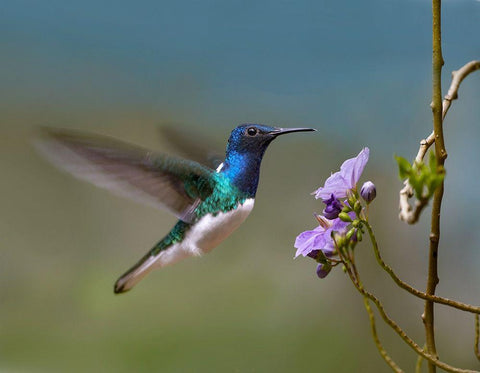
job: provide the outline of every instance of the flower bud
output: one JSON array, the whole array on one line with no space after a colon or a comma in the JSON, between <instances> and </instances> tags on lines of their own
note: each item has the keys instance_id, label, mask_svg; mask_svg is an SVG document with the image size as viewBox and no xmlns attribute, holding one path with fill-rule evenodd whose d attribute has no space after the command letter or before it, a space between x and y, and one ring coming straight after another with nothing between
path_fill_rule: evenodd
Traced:
<instances>
[{"instance_id":1,"label":"flower bud","mask_svg":"<svg viewBox=\"0 0 480 373\"><path fill-rule=\"evenodd\" d=\"M362 207L361 202L357 200L354 205L353 209L357 215L359 215L361 211Z\"/></svg>"},{"instance_id":2,"label":"flower bud","mask_svg":"<svg viewBox=\"0 0 480 373\"><path fill-rule=\"evenodd\" d=\"M376 188L374 184L370 181L368 181L363 184L360 193L361 196L368 204L374 200L376 196Z\"/></svg>"},{"instance_id":3,"label":"flower bud","mask_svg":"<svg viewBox=\"0 0 480 373\"><path fill-rule=\"evenodd\" d=\"M352 228L347 232L346 236L347 240L353 239L352 238L356 232L356 228Z\"/></svg>"},{"instance_id":4,"label":"flower bud","mask_svg":"<svg viewBox=\"0 0 480 373\"><path fill-rule=\"evenodd\" d=\"M348 213L352 211L352 208L347 204L345 204L342 209L342 212L344 212Z\"/></svg>"},{"instance_id":5,"label":"flower bud","mask_svg":"<svg viewBox=\"0 0 480 373\"><path fill-rule=\"evenodd\" d=\"M333 235L333 239L337 247L340 248L344 246L346 242L346 239L344 235L336 232Z\"/></svg>"},{"instance_id":6,"label":"flower bud","mask_svg":"<svg viewBox=\"0 0 480 373\"><path fill-rule=\"evenodd\" d=\"M319 264L318 265L316 271L318 277L320 278L324 278L328 275L332 268L332 267L330 264L326 263L321 263Z\"/></svg>"},{"instance_id":7,"label":"flower bud","mask_svg":"<svg viewBox=\"0 0 480 373\"><path fill-rule=\"evenodd\" d=\"M344 222L352 222L352 218L347 214L349 213L342 212L337 216Z\"/></svg>"},{"instance_id":8,"label":"flower bud","mask_svg":"<svg viewBox=\"0 0 480 373\"><path fill-rule=\"evenodd\" d=\"M348 204L351 206L352 210L356 201L356 198L353 192L350 191L347 196L348 198L347 197Z\"/></svg>"}]
</instances>

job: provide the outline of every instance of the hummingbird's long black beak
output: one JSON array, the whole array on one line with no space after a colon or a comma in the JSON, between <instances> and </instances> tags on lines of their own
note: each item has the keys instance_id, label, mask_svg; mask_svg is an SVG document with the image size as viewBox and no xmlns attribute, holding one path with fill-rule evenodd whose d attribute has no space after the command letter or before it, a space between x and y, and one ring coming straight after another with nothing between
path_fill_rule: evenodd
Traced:
<instances>
[{"instance_id":1,"label":"hummingbird's long black beak","mask_svg":"<svg viewBox=\"0 0 480 373\"><path fill-rule=\"evenodd\" d=\"M316 131L316 129L310 128L274 128L276 129L269 133L276 136L277 136L289 133L296 132Z\"/></svg>"}]
</instances>

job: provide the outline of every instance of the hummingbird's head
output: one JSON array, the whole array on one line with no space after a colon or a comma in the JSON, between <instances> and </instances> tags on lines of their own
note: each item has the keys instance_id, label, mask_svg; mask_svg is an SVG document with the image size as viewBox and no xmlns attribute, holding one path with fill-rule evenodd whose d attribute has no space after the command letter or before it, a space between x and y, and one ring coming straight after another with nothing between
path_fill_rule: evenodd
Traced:
<instances>
[{"instance_id":1,"label":"hummingbird's head","mask_svg":"<svg viewBox=\"0 0 480 373\"><path fill-rule=\"evenodd\" d=\"M315 131L315 129L309 128L281 128L257 124L242 124L235 128L231 133L227 147L227 153L232 152L243 154L247 153L252 155L256 155L262 157L264 152L268 146L277 136L289 133L305 131Z\"/></svg>"},{"instance_id":2,"label":"hummingbird's head","mask_svg":"<svg viewBox=\"0 0 480 373\"><path fill-rule=\"evenodd\" d=\"M228 141L226 156L225 161L220 171L230 179L237 188L248 196L253 198L256 192L258 183L260 165L265 151L268 146L277 136L289 133L304 131L315 131L314 129L308 128L280 128L256 124L242 124L233 130Z\"/></svg>"}]
</instances>

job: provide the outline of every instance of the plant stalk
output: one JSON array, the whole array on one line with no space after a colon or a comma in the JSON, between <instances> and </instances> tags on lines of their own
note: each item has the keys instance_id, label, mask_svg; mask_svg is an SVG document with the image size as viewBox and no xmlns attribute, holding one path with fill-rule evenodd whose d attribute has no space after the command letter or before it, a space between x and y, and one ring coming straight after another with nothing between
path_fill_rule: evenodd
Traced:
<instances>
[{"instance_id":1,"label":"plant stalk","mask_svg":"<svg viewBox=\"0 0 480 373\"><path fill-rule=\"evenodd\" d=\"M435 136L435 154L438 167L443 167L447 156L445 148L443 132L442 107L441 74L443 63L441 44L441 0L432 0L432 100L433 128ZM431 229L430 236L428 274L426 292L429 295L434 295L439 280L438 275L438 250L440 235L440 216L444 187L443 180L441 184L434 194L431 218ZM435 343L434 320L434 302L428 299L425 303L424 312L422 316L425 328L427 353L435 358L438 358ZM435 373L436 369L435 365L429 362L428 369L430 373Z\"/></svg>"}]
</instances>

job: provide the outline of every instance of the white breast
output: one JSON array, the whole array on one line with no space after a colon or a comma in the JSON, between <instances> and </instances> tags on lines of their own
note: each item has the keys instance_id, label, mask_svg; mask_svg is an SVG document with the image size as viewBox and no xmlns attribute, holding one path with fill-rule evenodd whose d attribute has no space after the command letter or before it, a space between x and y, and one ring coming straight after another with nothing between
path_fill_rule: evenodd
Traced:
<instances>
[{"instance_id":1,"label":"white breast","mask_svg":"<svg viewBox=\"0 0 480 373\"><path fill-rule=\"evenodd\" d=\"M202 217L187 233L181 245L184 250L190 252L195 255L200 255L210 251L217 246L235 230L237 229L250 213L254 205L254 199L250 198L240 205L234 210L226 212L221 212L216 215L208 214Z\"/></svg>"},{"instance_id":2,"label":"white breast","mask_svg":"<svg viewBox=\"0 0 480 373\"><path fill-rule=\"evenodd\" d=\"M149 258L136 268L125 275L118 280L116 286L123 289L123 291L130 289L147 274L153 269L173 264L187 257L194 255L200 255L210 251L219 244L233 232L246 218L254 207L254 199L247 199L243 204L238 206L235 210L223 213L221 212L214 216L210 214L205 215L194 225L188 230L183 241L176 243L167 249Z\"/></svg>"}]
</instances>

